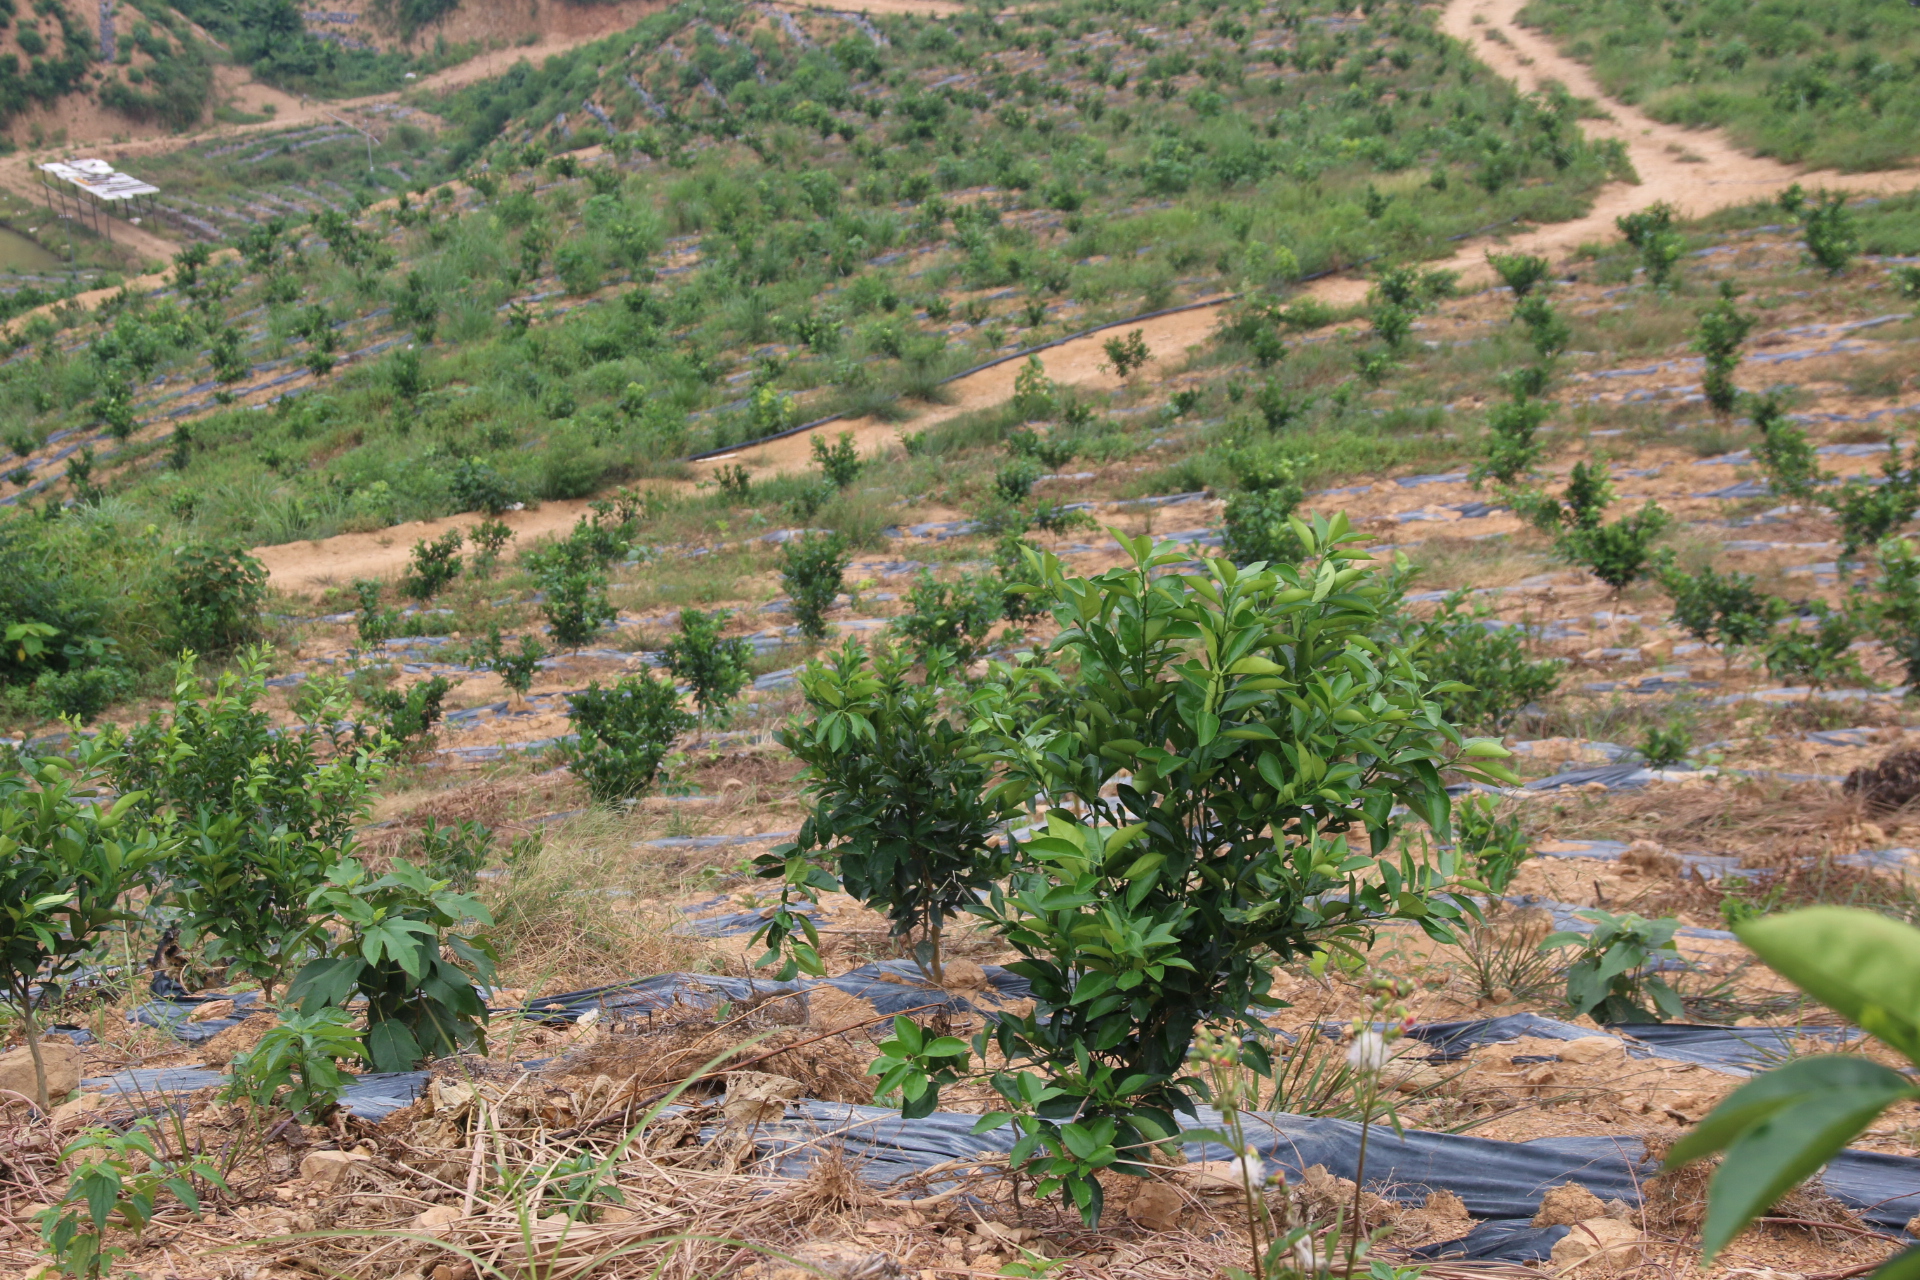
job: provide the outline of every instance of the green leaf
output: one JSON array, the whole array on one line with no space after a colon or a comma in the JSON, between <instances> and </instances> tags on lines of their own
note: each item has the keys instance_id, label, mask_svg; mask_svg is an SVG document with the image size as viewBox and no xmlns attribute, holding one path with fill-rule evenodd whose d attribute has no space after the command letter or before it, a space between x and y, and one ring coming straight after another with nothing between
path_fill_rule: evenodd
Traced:
<instances>
[{"instance_id":1,"label":"green leaf","mask_svg":"<svg viewBox=\"0 0 1920 1280\"><path fill-rule=\"evenodd\" d=\"M1867 1059L1846 1055L1828 1055L1799 1060L1758 1077L1734 1092L1668 1155L1669 1164L1676 1166L1724 1147L1726 1156L1713 1178L1703 1236L1704 1260L1709 1260L1754 1218L1819 1169L1887 1107L1920 1092L1900 1074Z\"/></svg>"},{"instance_id":2,"label":"green leaf","mask_svg":"<svg viewBox=\"0 0 1920 1280\"><path fill-rule=\"evenodd\" d=\"M925 1040L923 1029L904 1015L896 1015L894 1019L895 1034L904 1051L903 1056L917 1056L922 1054Z\"/></svg>"},{"instance_id":3,"label":"green leaf","mask_svg":"<svg viewBox=\"0 0 1920 1280\"><path fill-rule=\"evenodd\" d=\"M1894 1256L1873 1273L1873 1280L1920 1280L1920 1246L1914 1246Z\"/></svg>"},{"instance_id":4,"label":"green leaf","mask_svg":"<svg viewBox=\"0 0 1920 1280\"><path fill-rule=\"evenodd\" d=\"M1768 965L1806 992L1920 1065L1920 930L1867 910L1822 906L1753 920L1736 928L1739 937Z\"/></svg>"},{"instance_id":5,"label":"green leaf","mask_svg":"<svg viewBox=\"0 0 1920 1280\"><path fill-rule=\"evenodd\" d=\"M381 1072L411 1071L424 1055L412 1032L402 1023L395 1019L385 1019L371 1024L366 1035L368 1054L373 1070Z\"/></svg>"}]
</instances>

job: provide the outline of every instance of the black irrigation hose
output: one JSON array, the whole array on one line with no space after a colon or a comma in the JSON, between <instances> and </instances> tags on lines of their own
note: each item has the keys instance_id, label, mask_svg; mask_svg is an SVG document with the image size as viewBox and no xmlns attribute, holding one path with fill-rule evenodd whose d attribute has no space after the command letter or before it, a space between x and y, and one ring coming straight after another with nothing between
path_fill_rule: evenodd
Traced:
<instances>
[{"instance_id":1,"label":"black irrigation hose","mask_svg":"<svg viewBox=\"0 0 1920 1280\"><path fill-rule=\"evenodd\" d=\"M1011 361L1021 360L1043 351L1105 331L1188 311L1220 306L1246 296L1241 291L1165 308L1089 327L1047 342L1014 351L944 377L935 385L944 385ZM836 413L761 437L691 455L680 461L691 463L720 457L811 431L833 422L845 419L847 415ZM1382 258L1385 254L1374 254L1341 267L1324 269L1299 278L1294 284L1304 284L1363 267ZM1465 240L1517 221L1518 217L1446 238L1446 242Z\"/></svg>"}]
</instances>

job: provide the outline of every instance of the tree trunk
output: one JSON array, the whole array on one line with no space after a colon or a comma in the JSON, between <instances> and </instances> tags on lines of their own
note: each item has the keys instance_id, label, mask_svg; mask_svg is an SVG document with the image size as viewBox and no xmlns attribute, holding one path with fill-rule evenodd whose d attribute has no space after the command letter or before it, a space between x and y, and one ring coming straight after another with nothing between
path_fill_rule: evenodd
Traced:
<instances>
[{"instance_id":1,"label":"tree trunk","mask_svg":"<svg viewBox=\"0 0 1920 1280\"><path fill-rule=\"evenodd\" d=\"M31 996L23 993L21 1004L26 1043L35 1069L35 1102L43 1116L51 1111L46 1070L41 1048L39 1031L33 1014Z\"/></svg>"},{"instance_id":2,"label":"tree trunk","mask_svg":"<svg viewBox=\"0 0 1920 1280\"><path fill-rule=\"evenodd\" d=\"M928 937L930 945L929 954L929 970L936 986L944 987L944 974L941 950L942 924L937 914L929 922Z\"/></svg>"}]
</instances>

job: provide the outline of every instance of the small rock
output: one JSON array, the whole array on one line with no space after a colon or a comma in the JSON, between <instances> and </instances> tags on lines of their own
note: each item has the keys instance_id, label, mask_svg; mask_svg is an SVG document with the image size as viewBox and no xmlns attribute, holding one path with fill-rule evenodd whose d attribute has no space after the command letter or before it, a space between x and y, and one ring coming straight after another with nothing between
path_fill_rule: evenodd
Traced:
<instances>
[{"instance_id":1,"label":"small rock","mask_svg":"<svg viewBox=\"0 0 1920 1280\"><path fill-rule=\"evenodd\" d=\"M93 1113L105 1107L107 1098L102 1094L80 1094L53 1109L49 1117L56 1127L73 1127Z\"/></svg>"},{"instance_id":2,"label":"small rock","mask_svg":"<svg viewBox=\"0 0 1920 1280\"><path fill-rule=\"evenodd\" d=\"M226 1018L233 1016L236 1008L235 1001L231 999L218 999L199 1004L188 1013L186 1022L197 1023Z\"/></svg>"},{"instance_id":3,"label":"small rock","mask_svg":"<svg viewBox=\"0 0 1920 1280\"><path fill-rule=\"evenodd\" d=\"M964 959L955 959L946 962L943 967L943 985L946 989L959 990L979 989L987 986L987 978L984 969L977 963Z\"/></svg>"},{"instance_id":4,"label":"small rock","mask_svg":"<svg viewBox=\"0 0 1920 1280\"><path fill-rule=\"evenodd\" d=\"M900 1280L904 1274L897 1260L887 1254L844 1243L816 1241L804 1243L782 1251L794 1259L766 1258L741 1274L755 1280Z\"/></svg>"},{"instance_id":5,"label":"small rock","mask_svg":"<svg viewBox=\"0 0 1920 1280\"><path fill-rule=\"evenodd\" d=\"M472 1262L463 1262L456 1264L441 1263L435 1266L433 1270L431 1280L475 1280L476 1270Z\"/></svg>"},{"instance_id":6,"label":"small rock","mask_svg":"<svg viewBox=\"0 0 1920 1280\"><path fill-rule=\"evenodd\" d=\"M1183 1199L1174 1188L1164 1183L1149 1182L1138 1190L1127 1205L1126 1214L1134 1222L1145 1230L1163 1232L1176 1230L1179 1225L1179 1217L1184 1205Z\"/></svg>"},{"instance_id":7,"label":"small rock","mask_svg":"<svg viewBox=\"0 0 1920 1280\"><path fill-rule=\"evenodd\" d=\"M415 1231L436 1236L444 1235L447 1227L461 1219L464 1215L459 1207L448 1205L435 1205L424 1210L413 1219L412 1226Z\"/></svg>"},{"instance_id":8,"label":"small rock","mask_svg":"<svg viewBox=\"0 0 1920 1280\"><path fill-rule=\"evenodd\" d=\"M1604 1217L1606 1212L1605 1204L1588 1189L1576 1183L1568 1183L1550 1188L1543 1197L1541 1207L1531 1220L1534 1227L1569 1226Z\"/></svg>"},{"instance_id":9,"label":"small rock","mask_svg":"<svg viewBox=\"0 0 1920 1280\"><path fill-rule=\"evenodd\" d=\"M41 1040L41 1055L46 1073L49 1099L62 1098L80 1088L82 1053L65 1037L46 1037ZM30 1099L36 1097L36 1079L32 1055L25 1045L0 1055L0 1089L16 1093Z\"/></svg>"},{"instance_id":10,"label":"small rock","mask_svg":"<svg viewBox=\"0 0 1920 1280\"><path fill-rule=\"evenodd\" d=\"M1582 1037L1562 1043L1556 1054L1565 1062L1586 1064L1617 1056L1625 1056L1626 1046L1624 1042L1610 1035Z\"/></svg>"},{"instance_id":11,"label":"small rock","mask_svg":"<svg viewBox=\"0 0 1920 1280\"><path fill-rule=\"evenodd\" d=\"M1554 1245L1551 1254L1551 1262L1556 1269L1583 1267L1596 1262L1617 1266L1636 1261L1644 1238L1630 1223L1603 1216L1570 1224L1569 1234Z\"/></svg>"},{"instance_id":12,"label":"small rock","mask_svg":"<svg viewBox=\"0 0 1920 1280\"><path fill-rule=\"evenodd\" d=\"M300 1173L303 1178L321 1188L332 1188L340 1184L348 1175L353 1165L367 1161L371 1158L363 1153L336 1151L314 1151L305 1156L300 1164Z\"/></svg>"},{"instance_id":13,"label":"small rock","mask_svg":"<svg viewBox=\"0 0 1920 1280\"><path fill-rule=\"evenodd\" d=\"M1179 1170L1178 1175L1193 1192L1208 1195L1244 1195L1246 1189L1233 1161L1212 1160L1192 1163Z\"/></svg>"}]
</instances>

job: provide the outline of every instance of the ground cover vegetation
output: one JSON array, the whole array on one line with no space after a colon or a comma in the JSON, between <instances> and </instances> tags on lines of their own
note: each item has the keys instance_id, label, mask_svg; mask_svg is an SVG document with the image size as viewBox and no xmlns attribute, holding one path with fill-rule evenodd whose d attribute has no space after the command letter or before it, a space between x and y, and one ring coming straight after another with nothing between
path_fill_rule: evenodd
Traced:
<instances>
[{"instance_id":1,"label":"ground cover vegetation","mask_svg":"<svg viewBox=\"0 0 1920 1280\"><path fill-rule=\"evenodd\" d=\"M1520 18L1553 35L1571 55L1590 64L1608 92L1666 122L1725 127L1736 140L1756 151L1813 167L1852 170L1892 168L1912 159L1914 127L1920 108L1913 85L1920 40L1890 5L1868 0L1817 6L1792 2L1671 6L1644 0L1614 0L1598 5L1565 4L1557 0L1530 0Z\"/></svg>"},{"instance_id":2,"label":"ground cover vegetation","mask_svg":"<svg viewBox=\"0 0 1920 1280\"><path fill-rule=\"evenodd\" d=\"M16 402L72 379L75 399L25 413L32 505L0 526L22 607L0 654L14 739L0 798L8 1022L28 1052L17 1091L51 1112L72 1067L218 1062L219 1092L156 1124L88 1085L4 1173L45 1193L25 1227L71 1275L157 1263L176 1224L356 1275L491 1269L722 1271L748 1246L818 1240L910 1267L1060 1274L1406 1273L1415 1247L1466 1235L1468 1209L1396 1191L1389 1131L1641 1141L1673 1167L1616 1209L1558 1187L1538 1208L1554 1266L1696 1248L1726 1268L1864 1272L1897 1247L1810 1176L1839 1143L1910 1158L1916 1118L1896 980L1811 928L1859 938L1891 972L1920 913L1900 861L1920 834L1904 682L1920 649L1919 479L1894 426L1913 393L1902 257L1920 250L1920 204L1798 192L1694 222L1654 205L1563 262L1494 250L1492 289L1431 266L1444 220L1508 198L1577 200L1608 161L1578 148L1578 105L1542 100L1478 135L1525 141L1561 111L1569 163L1537 150L1509 189L1445 149L1480 74L1409 11L1280 19L1224 6L1186 21L1071 5L989 23L675 10L582 60L516 74L506 117L445 103L470 148L448 193L247 232L238 258L183 252L170 291L42 328L15 354ZM1005 1152L955 1168L970 1205L866 1186L840 1156L786 1179L758 1159L796 1098L970 1114ZM1745 1085L1689 1061L1632 1058L1609 1028L1736 1020L1778 1036L1790 1063ZM1280 1169L1246 1151L1269 1109L1353 1124L1379 1146L1349 1171ZM1525 1010L1598 1033L1429 1053L1417 1025ZM241 1002L203 1050L127 1015L174 990ZM1352 64L1393 81L1394 131L1319 134ZM424 1097L381 1126L357 1117L349 1073L420 1068ZM945 405L920 375L1014 354L998 403ZM858 234L842 272L793 249L756 284L756 236ZM1248 281L1175 351L1140 312ZM291 586L289 543L340 531L358 567ZM1109 318L1073 383L1021 348ZM1372 254L1364 300L1330 306L1292 283ZM1228 1159L1175 1168L1167 1144L1211 1104ZM913 134L901 103L966 70L948 107L952 136ZM645 254L579 265L602 216L649 226ZM1285 162L1242 189L1208 168L1238 135ZM1138 262L1226 227L1233 246L1173 267L1158 298ZM1023 163L1046 118L1063 162L1023 189L986 166ZM1185 191L1148 178L1164 139L1197 140ZM196 407L166 423L129 411L162 375ZM251 371L246 327L285 322L278 367ZM739 446L835 408L858 415L762 451ZM853 137L779 117L798 85ZM1085 94L1096 65L1104 110L1054 111L1051 83ZM1364 155L1369 138L1423 146L1400 175ZM942 200L924 239L864 239ZM673 984L675 1003L622 1005L632 978ZM1316 182L1354 230L1288 202ZM823 172L820 212L768 211ZM1057 252L1069 275L1060 292L1023 274ZM1803 1054L1850 1021L1879 1039ZM689 350L724 371L694 386L676 370ZM464 244L477 273L449 285L442 254ZM1068 236L1143 234L1075 257ZM1074 175L1076 208L1029 196ZM1795 910L1843 904L1877 929ZM1023 254L1020 280L968 273ZM911 368L938 333L951 363Z\"/></svg>"}]
</instances>

